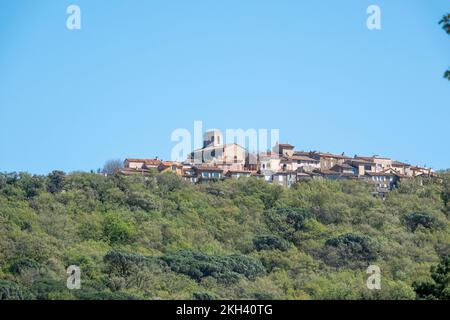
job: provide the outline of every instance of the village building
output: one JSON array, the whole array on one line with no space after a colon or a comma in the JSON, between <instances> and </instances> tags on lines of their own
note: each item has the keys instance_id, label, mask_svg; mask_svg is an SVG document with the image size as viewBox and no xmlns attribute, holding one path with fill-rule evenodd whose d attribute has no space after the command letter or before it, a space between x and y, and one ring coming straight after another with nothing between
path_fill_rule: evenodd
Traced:
<instances>
[{"instance_id":1,"label":"village building","mask_svg":"<svg viewBox=\"0 0 450 320\"><path fill-rule=\"evenodd\" d=\"M293 145L286 143L277 143L273 148L272 152L250 153L243 147L235 143L224 144L221 132L217 130L211 130L204 134L202 147L193 151L184 163L172 161L163 161L157 158L151 159L127 158L124 162L124 167L120 172L125 175L139 174L150 175L152 170L156 170L162 173L172 173L180 176L185 180L193 183L231 178L252 177L285 187L289 187L297 182L326 179L331 180L356 179L364 179L374 185L375 192L382 195L396 187L399 181L403 179L410 179L424 177L433 177L433 169L416 166L386 158L377 156L366 157L354 155L353 159L343 154L324 153L316 151L295 151Z\"/></svg>"},{"instance_id":2,"label":"village building","mask_svg":"<svg viewBox=\"0 0 450 320\"><path fill-rule=\"evenodd\" d=\"M411 165L398 161L392 161L392 168L401 175L412 176L413 174L411 170Z\"/></svg>"},{"instance_id":3,"label":"village building","mask_svg":"<svg viewBox=\"0 0 450 320\"><path fill-rule=\"evenodd\" d=\"M207 165L219 167L226 172L230 170L244 170L247 153L245 148L235 143L226 144L222 144L223 140L221 132L217 130L213 130L205 133L204 136L203 147L195 150L190 154L186 161L194 165Z\"/></svg>"},{"instance_id":4,"label":"village building","mask_svg":"<svg viewBox=\"0 0 450 320\"><path fill-rule=\"evenodd\" d=\"M328 170L330 169L337 164L343 164L346 160L351 159L348 157L344 155L346 154L342 153L341 155L328 153L323 153L315 151L314 151L307 153L308 157L321 161L320 162L320 169L323 170Z\"/></svg>"},{"instance_id":5,"label":"village building","mask_svg":"<svg viewBox=\"0 0 450 320\"><path fill-rule=\"evenodd\" d=\"M357 175L358 173L356 168L346 163L341 163L343 164L337 164L333 166L330 170L335 172L348 174Z\"/></svg>"},{"instance_id":6,"label":"village building","mask_svg":"<svg viewBox=\"0 0 450 320\"><path fill-rule=\"evenodd\" d=\"M252 174L252 172L247 170L229 170L225 175L225 177L230 178L231 178L250 177Z\"/></svg>"},{"instance_id":7,"label":"village building","mask_svg":"<svg viewBox=\"0 0 450 320\"><path fill-rule=\"evenodd\" d=\"M366 172L365 177L365 179L374 184L376 191L380 193L385 193L393 189L398 181L399 181L399 177L393 171L389 170L388 170L384 172Z\"/></svg>"},{"instance_id":8,"label":"village building","mask_svg":"<svg viewBox=\"0 0 450 320\"><path fill-rule=\"evenodd\" d=\"M273 174L274 174L280 170L281 160L278 153L270 152L266 152L264 153L260 153L259 156L259 160L258 171L263 177L264 175L264 180L270 182L272 179Z\"/></svg>"},{"instance_id":9,"label":"village building","mask_svg":"<svg viewBox=\"0 0 450 320\"><path fill-rule=\"evenodd\" d=\"M343 163L349 165L353 167L358 175L359 176L364 176L366 172L376 172L375 168L376 166L375 162L368 160L352 158L353 159L348 159Z\"/></svg>"},{"instance_id":10,"label":"village building","mask_svg":"<svg viewBox=\"0 0 450 320\"><path fill-rule=\"evenodd\" d=\"M278 185L280 185L284 187L290 187L295 183L297 182L297 173L294 171L279 171L281 172L276 172L272 177L272 183Z\"/></svg>"},{"instance_id":11,"label":"village building","mask_svg":"<svg viewBox=\"0 0 450 320\"><path fill-rule=\"evenodd\" d=\"M433 171L429 168L427 168L416 166L411 166L410 168L410 172L411 176L416 177L430 177L433 175Z\"/></svg>"},{"instance_id":12,"label":"village building","mask_svg":"<svg viewBox=\"0 0 450 320\"><path fill-rule=\"evenodd\" d=\"M157 169L161 162L162 161L157 158L153 159L146 159L130 158L126 158L124 162L124 168L135 169L150 169L152 168Z\"/></svg>"},{"instance_id":13,"label":"village building","mask_svg":"<svg viewBox=\"0 0 450 320\"><path fill-rule=\"evenodd\" d=\"M198 181L207 181L218 180L222 179L223 175L223 171L221 168L209 166L203 166L194 166L193 168Z\"/></svg>"},{"instance_id":14,"label":"village building","mask_svg":"<svg viewBox=\"0 0 450 320\"><path fill-rule=\"evenodd\" d=\"M358 177L356 174L348 172L343 172L325 169L326 170L322 170L315 172L321 176L325 179L332 180L340 180L357 179Z\"/></svg>"},{"instance_id":15,"label":"village building","mask_svg":"<svg viewBox=\"0 0 450 320\"><path fill-rule=\"evenodd\" d=\"M186 164L184 164L182 168L182 175L183 179L187 181L192 183L196 183L198 182L198 178L196 170L191 166Z\"/></svg>"},{"instance_id":16,"label":"village building","mask_svg":"<svg viewBox=\"0 0 450 320\"><path fill-rule=\"evenodd\" d=\"M371 162L375 164L374 172L381 172L387 169L393 168L392 167L392 159L388 158L385 158L377 156L367 157L355 156L355 159L360 160Z\"/></svg>"},{"instance_id":17,"label":"village building","mask_svg":"<svg viewBox=\"0 0 450 320\"><path fill-rule=\"evenodd\" d=\"M316 159L314 159L305 155L301 155L297 154L294 153L290 158L292 162L292 169L295 170L299 170L299 168L301 172L311 172L317 169L320 169L320 160Z\"/></svg>"},{"instance_id":18,"label":"village building","mask_svg":"<svg viewBox=\"0 0 450 320\"><path fill-rule=\"evenodd\" d=\"M164 172L171 172L180 175L184 174L183 173L182 168L183 170L183 166L181 163L172 161L161 161L161 162L158 167L158 171L163 173Z\"/></svg>"},{"instance_id":19,"label":"village building","mask_svg":"<svg viewBox=\"0 0 450 320\"><path fill-rule=\"evenodd\" d=\"M294 154L294 150L295 146L292 145L287 143L283 144L276 143L274 147L273 148L272 152L276 153L281 157L290 157Z\"/></svg>"}]
</instances>

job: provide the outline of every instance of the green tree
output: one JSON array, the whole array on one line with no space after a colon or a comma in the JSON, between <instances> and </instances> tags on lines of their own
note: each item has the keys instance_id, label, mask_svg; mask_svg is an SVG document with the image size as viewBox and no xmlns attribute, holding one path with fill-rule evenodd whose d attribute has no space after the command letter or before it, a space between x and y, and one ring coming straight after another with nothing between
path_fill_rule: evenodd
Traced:
<instances>
[{"instance_id":1,"label":"green tree","mask_svg":"<svg viewBox=\"0 0 450 320\"><path fill-rule=\"evenodd\" d=\"M414 232L420 226L427 229L433 229L438 227L438 223L437 221L434 217L427 213L416 212L412 212L414 213L407 214L404 218L406 224L409 229Z\"/></svg>"},{"instance_id":2,"label":"green tree","mask_svg":"<svg viewBox=\"0 0 450 320\"><path fill-rule=\"evenodd\" d=\"M413 286L419 299L433 299L450 300L450 255L441 259L440 263L436 266L431 267L430 271L432 280L427 282L415 282Z\"/></svg>"},{"instance_id":3,"label":"green tree","mask_svg":"<svg viewBox=\"0 0 450 320\"><path fill-rule=\"evenodd\" d=\"M442 19L440 20L439 24L442 24L442 28L444 29L447 34L450 34L450 14L446 14L448 15L444 15ZM450 79L450 69L448 69L444 74L444 78L447 78L449 81Z\"/></svg>"},{"instance_id":4,"label":"green tree","mask_svg":"<svg viewBox=\"0 0 450 320\"><path fill-rule=\"evenodd\" d=\"M54 171L48 175L47 188L48 192L53 193L57 193L62 191L64 186L65 176L65 172L56 170Z\"/></svg>"},{"instance_id":5,"label":"green tree","mask_svg":"<svg viewBox=\"0 0 450 320\"><path fill-rule=\"evenodd\" d=\"M0 300L29 300L35 298L29 290L14 282L6 280L1 280L0 278Z\"/></svg>"}]
</instances>

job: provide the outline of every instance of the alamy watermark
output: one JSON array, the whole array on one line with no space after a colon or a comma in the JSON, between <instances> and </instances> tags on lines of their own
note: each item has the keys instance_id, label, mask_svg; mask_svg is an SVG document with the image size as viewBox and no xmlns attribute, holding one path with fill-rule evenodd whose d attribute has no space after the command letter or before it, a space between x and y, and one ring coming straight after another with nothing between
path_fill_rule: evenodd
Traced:
<instances>
[{"instance_id":1,"label":"alamy watermark","mask_svg":"<svg viewBox=\"0 0 450 320\"><path fill-rule=\"evenodd\" d=\"M380 290L381 288L381 271L379 266L375 265L370 265L367 269L367 274L370 274L366 282L366 285L369 290Z\"/></svg>"},{"instance_id":2,"label":"alamy watermark","mask_svg":"<svg viewBox=\"0 0 450 320\"><path fill-rule=\"evenodd\" d=\"M75 265L72 265L67 268L66 272L68 276L66 283L67 288L71 290L76 290L81 289L81 271L80 267Z\"/></svg>"},{"instance_id":3,"label":"alamy watermark","mask_svg":"<svg viewBox=\"0 0 450 320\"><path fill-rule=\"evenodd\" d=\"M381 30L381 8L377 5L371 5L367 7L366 13L369 15L366 21L366 25L369 30Z\"/></svg>"},{"instance_id":4,"label":"alamy watermark","mask_svg":"<svg viewBox=\"0 0 450 320\"><path fill-rule=\"evenodd\" d=\"M205 136L203 132L203 121L194 121L193 130L193 134L187 128L179 128L174 130L171 135L171 141L176 143L171 152L171 159L177 161L182 162L189 158L195 163L199 163L206 162L216 157L215 153L217 149L226 145L236 144L247 149L251 155L259 152L272 151L274 146L279 142L279 129L229 129L225 129L225 140L222 132L216 129L206 130L206 133L211 135L208 138L209 145L205 144ZM256 157L249 157L248 164L256 164ZM223 162L232 162L233 158L224 158Z\"/></svg>"},{"instance_id":5,"label":"alamy watermark","mask_svg":"<svg viewBox=\"0 0 450 320\"><path fill-rule=\"evenodd\" d=\"M73 5L68 6L65 13L69 14L66 21L66 25L67 29L72 30L80 30L81 28L81 10L79 6L75 5L71 4Z\"/></svg>"}]
</instances>

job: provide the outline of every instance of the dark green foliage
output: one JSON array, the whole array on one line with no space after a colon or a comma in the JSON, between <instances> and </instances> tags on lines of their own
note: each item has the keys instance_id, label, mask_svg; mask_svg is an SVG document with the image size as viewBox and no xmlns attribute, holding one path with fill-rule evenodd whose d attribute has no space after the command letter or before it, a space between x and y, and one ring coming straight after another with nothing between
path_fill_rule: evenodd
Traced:
<instances>
[{"instance_id":1,"label":"dark green foliage","mask_svg":"<svg viewBox=\"0 0 450 320\"><path fill-rule=\"evenodd\" d=\"M442 27L447 34L450 34L450 14L445 14L441 20L440 20L439 24L442 24Z\"/></svg>"},{"instance_id":2,"label":"dark green foliage","mask_svg":"<svg viewBox=\"0 0 450 320\"><path fill-rule=\"evenodd\" d=\"M216 298L215 296L205 292L194 292L193 295L193 299L196 300L216 300Z\"/></svg>"},{"instance_id":3,"label":"dark green foliage","mask_svg":"<svg viewBox=\"0 0 450 320\"><path fill-rule=\"evenodd\" d=\"M438 227L438 223L434 217L427 213L414 212L414 213L407 214L404 218L406 224L409 229L414 232L420 226L427 229L432 229Z\"/></svg>"},{"instance_id":4,"label":"dark green foliage","mask_svg":"<svg viewBox=\"0 0 450 320\"><path fill-rule=\"evenodd\" d=\"M257 292L259 293L254 293L254 299L259 300L272 300L275 298L270 294L262 292Z\"/></svg>"},{"instance_id":5,"label":"dark green foliage","mask_svg":"<svg viewBox=\"0 0 450 320\"><path fill-rule=\"evenodd\" d=\"M20 274L26 271L32 270L36 272L39 272L41 265L32 259L27 258L23 258L16 261L10 266L9 271L14 274Z\"/></svg>"},{"instance_id":6,"label":"dark green foliage","mask_svg":"<svg viewBox=\"0 0 450 320\"><path fill-rule=\"evenodd\" d=\"M218 181L211 184L188 184L175 175L150 172L149 176L114 176L77 172L69 174L54 172L45 177L14 173L0 174L0 277L2 298L50 299L268 299L415 299L412 281L426 278L428 269L439 257L450 253L450 231L448 199L448 173L442 173L439 178L405 181L384 199L374 198L366 184L360 181L313 181L297 184L289 189L269 184L254 178ZM365 286L367 264L378 264L382 271L382 290L369 292ZM66 267L74 264L81 268L81 290L69 290L66 286ZM427 217L414 216L409 213L427 213ZM436 293L433 297L444 297Z\"/></svg>"},{"instance_id":7,"label":"dark green foliage","mask_svg":"<svg viewBox=\"0 0 450 320\"><path fill-rule=\"evenodd\" d=\"M32 198L38 195L39 191L44 185L44 181L42 177L36 176L32 176L26 173L20 173L19 176L18 183L20 187L25 193L25 197L28 199Z\"/></svg>"},{"instance_id":8,"label":"dark green foliage","mask_svg":"<svg viewBox=\"0 0 450 320\"><path fill-rule=\"evenodd\" d=\"M224 283L232 283L238 281L241 275L250 279L252 279L264 273L264 268L260 261L248 256L239 255L223 256L212 256L197 252L186 250L167 254L161 258L166 262L174 272L185 274L198 281L208 276L213 277Z\"/></svg>"},{"instance_id":9,"label":"dark green foliage","mask_svg":"<svg viewBox=\"0 0 450 320\"><path fill-rule=\"evenodd\" d=\"M148 258L138 254L129 253L117 251L110 251L105 255L104 259L103 259L106 265L106 272L110 275L114 275L122 277L127 277L138 270L147 267L153 261Z\"/></svg>"},{"instance_id":10,"label":"dark green foliage","mask_svg":"<svg viewBox=\"0 0 450 320\"><path fill-rule=\"evenodd\" d=\"M423 299L429 299L436 300L434 299L446 300L450 300L450 255L441 259L440 263L436 266L431 267L431 275L432 281L426 282L414 283L413 286L417 294L418 298Z\"/></svg>"},{"instance_id":11,"label":"dark green foliage","mask_svg":"<svg viewBox=\"0 0 450 320\"><path fill-rule=\"evenodd\" d=\"M443 16L443 18L438 23L442 25L442 27L447 34L450 34L450 14L447 14ZM444 78L447 78L449 81L450 79L450 69L444 73Z\"/></svg>"},{"instance_id":12,"label":"dark green foliage","mask_svg":"<svg viewBox=\"0 0 450 320\"><path fill-rule=\"evenodd\" d=\"M47 190L51 193L57 193L62 191L64 186L65 173L62 171L54 171L48 175Z\"/></svg>"},{"instance_id":13,"label":"dark green foliage","mask_svg":"<svg viewBox=\"0 0 450 320\"><path fill-rule=\"evenodd\" d=\"M260 235L262 236L257 236L254 240L254 245L256 250L260 251L261 250L277 250L286 251L289 247L289 243L283 239L277 236L273 235Z\"/></svg>"},{"instance_id":14,"label":"dark green foliage","mask_svg":"<svg viewBox=\"0 0 450 320\"><path fill-rule=\"evenodd\" d=\"M307 210L301 208L291 207L284 207L280 208L275 208L264 211L264 220L268 228L273 232L277 234L290 241L294 241L295 236L295 232L299 231L305 228L305 224L306 220L312 218L312 214Z\"/></svg>"},{"instance_id":15,"label":"dark green foliage","mask_svg":"<svg viewBox=\"0 0 450 320\"><path fill-rule=\"evenodd\" d=\"M36 298L36 299L41 300L47 300L51 299L52 295L60 295L62 296L68 294L69 290L66 285L66 279L62 278L57 280L55 279L44 279L34 282L31 287L31 290Z\"/></svg>"},{"instance_id":16,"label":"dark green foliage","mask_svg":"<svg viewBox=\"0 0 450 320\"><path fill-rule=\"evenodd\" d=\"M450 174L444 174L443 177L443 186L441 194L442 199L447 210L448 209L449 211L450 207Z\"/></svg>"},{"instance_id":17,"label":"dark green foliage","mask_svg":"<svg viewBox=\"0 0 450 320\"><path fill-rule=\"evenodd\" d=\"M139 297L125 292L119 292L121 291L116 292L104 291L94 291L92 290L90 291L81 290L74 293L74 294L77 299L84 300L141 300L143 299Z\"/></svg>"},{"instance_id":18,"label":"dark green foliage","mask_svg":"<svg viewBox=\"0 0 450 320\"><path fill-rule=\"evenodd\" d=\"M27 289L18 284L11 281L5 280L1 280L0 278L0 300L30 300L34 298L34 297L31 292Z\"/></svg>"},{"instance_id":19,"label":"dark green foliage","mask_svg":"<svg viewBox=\"0 0 450 320\"><path fill-rule=\"evenodd\" d=\"M352 234L345 234L338 237L327 240L325 244L325 249L328 255L327 259L329 264L335 267L341 267L345 266L354 267L361 267L368 266L369 263L377 258L378 254L376 244L369 237Z\"/></svg>"}]
</instances>

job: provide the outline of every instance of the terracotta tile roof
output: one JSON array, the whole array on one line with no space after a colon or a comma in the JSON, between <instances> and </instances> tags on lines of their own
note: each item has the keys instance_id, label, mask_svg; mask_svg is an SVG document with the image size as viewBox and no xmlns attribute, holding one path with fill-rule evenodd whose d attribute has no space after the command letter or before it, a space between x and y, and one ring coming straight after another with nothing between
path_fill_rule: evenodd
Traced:
<instances>
[{"instance_id":1,"label":"terracotta tile roof","mask_svg":"<svg viewBox=\"0 0 450 320\"><path fill-rule=\"evenodd\" d=\"M282 143L277 145L280 147L285 148L292 148L296 147L288 143Z\"/></svg>"},{"instance_id":2,"label":"terracotta tile roof","mask_svg":"<svg viewBox=\"0 0 450 320\"><path fill-rule=\"evenodd\" d=\"M217 167L207 166L195 166L194 169L198 171L208 171L223 172L223 169Z\"/></svg>"},{"instance_id":3,"label":"terracotta tile roof","mask_svg":"<svg viewBox=\"0 0 450 320\"><path fill-rule=\"evenodd\" d=\"M407 166L412 166L409 164L398 161L394 161L396 160L392 161L392 166L400 167Z\"/></svg>"},{"instance_id":4,"label":"terracotta tile roof","mask_svg":"<svg viewBox=\"0 0 450 320\"><path fill-rule=\"evenodd\" d=\"M340 154L334 154L326 152L325 153L323 152L314 151L309 153L309 156L319 156L324 158L328 158L345 159L350 159L350 157Z\"/></svg>"},{"instance_id":5,"label":"terracotta tile roof","mask_svg":"<svg viewBox=\"0 0 450 320\"><path fill-rule=\"evenodd\" d=\"M367 164L374 165L376 164L372 161L364 160L363 159L351 158L352 159L348 159L346 162L358 164Z\"/></svg>"},{"instance_id":6,"label":"terracotta tile roof","mask_svg":"<svg viewBox=\"0 0 450 320\"><path fill-rule=\"evenodd\" d=\"M308 176L308 177L311 175L303 172L297 172L297 176Z\"/></svg>"},{"instance_id":7,"label":"terracotta tile roof","mask_svg":"<svg viewBox=\"0 0 450 320\"><path fill-rule=\"evenodd\" d=\"M250 174L253 172L249 170L228 170L227 174L228 173L246 173Z\"/></svg>"},{"instance_id":8,"label":"terracotta tile roof","mask_svg":"<svg viewBox=\"0 0 450 320\"><path fill-rule=\"evenodd\" d=\"M330 170L320 170L318 173L322 175L329 176L346 177L353 177L355 178L359 175L352 173L343 173Z\"/></svg>"},{"instance_id":9,"label":"terracotta tile roof","mask_svg":"<svg viewBox=\"0 0 450 320\"><path fill-rule=\"evenodd\" d=\"M365 172L365 175L372 176L392 176L397 174L395 173L379 172Z\"/></svg>"},{"instance_id":10,"label":"terracotta tile roof","mask_svg":"<svg viewBox=\"0 0 450 320\"><path fill-rule=\"evenodd\" d=\"M273 174L274 175L285 175L292 174L296 174L296 171L291 171L287 170L289 171L279 171Z\"/></svg>"},{"instance_id":11,"label":"terracotta tile roof","mask_svg":"<svg viewBox=\"0 0 450 320\"><path fill-rule=\"evenodd\" d=\"M368 161L372 161L372 162L376 159L387 160L391 160L391 159L386 157L372 156L367 157L365 156L356 156L355 159L360 159Z\"/></svg>"},{"instance_id":12,"label":"terracotta tile roof","mask_svg":"<svg viewBox=\"0 0 450 320\"><path fill-rule=\"evenodd\" d=\"M338 168L349 169L353 169L353 167L351 165L343 163L344 164L337 164L333 166L333 168L337 167Z\"/></svg>"},{"instance_id":13,"label":"terracotta tile roof","mask_svg":"<svg viewBox=\"0 0 450 320\"><path fill-rule=\"evenodd\" d=\"M303 161L316 162L320 162L320 160L314 159L307 156L301 155L295 155L294 153L294 155L290 157L290 159L298 161Z\"/></svg>"},{"instance_id":14,"label":"terracotta tile roof","mask_svg":"<svg viewBox=\"0 0 450 320\"><path fill-rule=\"evenodd\" d=\"M167 167L171 167L169 166L176 165L178 167L182 167L182 164L178 162L172 161L162 161L160 164L160 166Z\"/></svg>"}]
</instances>

